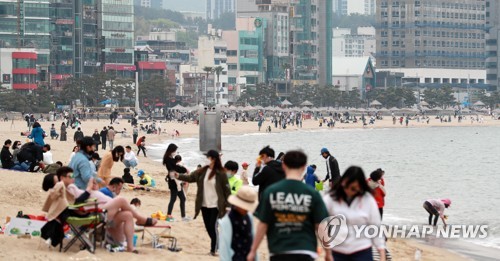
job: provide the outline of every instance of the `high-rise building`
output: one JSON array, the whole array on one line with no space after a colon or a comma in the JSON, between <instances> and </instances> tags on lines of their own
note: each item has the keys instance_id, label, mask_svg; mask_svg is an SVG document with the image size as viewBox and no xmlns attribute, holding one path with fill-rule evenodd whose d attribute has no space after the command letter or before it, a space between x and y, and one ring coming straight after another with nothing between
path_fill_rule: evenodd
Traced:
<instances>
[{"instance_id":1,"label":"high-rise building","mask_svg":"<svg viewBox=\"0 0 500 261\"><path fill-rule=\"evenodd\" d=\"M486 0L486 27L488 31L486 42L486 65L487 75L486 77L487 83L493 86L498 90L500 85L500 69L499 65L500 61L500 51L499 47L500 39L500 4L498 0Z\"/></svg>"},{"instance_id":2,"label":"high-rise building","mask_svg":"<svg viewBox=\"0 0 500 261\"><path fill-rule=\"evenodd\" d=\"M207 19L218 19L222 14L227 13L232 13L236 11L235 4L235 0L207 0L206 13L207 11Z\"/></svg>"},{"instance_id":3,"label":"high-rise building","mask_svg":"<svg viewBox=\"0 0 500 261\"><path fill-rule=\"evenodd\" d=\"M376 0L364 0L364 14L367 15L375 15L376 9Z\"/></svg>"},{"instance_id":4,"label":"high-rise building","mask_svg":"<svg viewBox=\"0 0 500 261\"><path fill-rule=\"evenodd\" d=\"M15 89L34 89L36 82L47 81L48 77L50 37L49 0L43 0L34 2L30 1L20 1L0 0L0 48L23 48L23 51L10 51L6 50L2 53L11 53L9 60L12 60L13 64L5 65L6 60L2 60L2 64L4 64L6 69L1 68L2 74L9 74L8 78L13 81L3 84L8 84ZM25 58L30 67L21 67L26 65L20 61ZM22 70L22 68L31 68L28 70Z\"/></svg>"},{"instance_id":5,"label":"high-rise building","mask_svg":"<svg viewBox=\"0 0 500 261\"><path fill-rule=\"evenodd\" d=\"M332 55L332 9L332 0L298 0L291 2L291 11L290 24L291 28L290 32L291 54L293 70L293 78L294 83L299 85L308 83L311 84L326 84L331 83Z\"/></svg>"},{"instance_id":6,"label":"high-rise building","mask_svg":"<svg viewBox=\"0 0 500 261\"><path fill-rule=\"evenodd\" d=\"M423 68L456 69L484 69L485 31L485 0L452 0L430 1L398 0L377 0L377 40L376 49L377 65L378 69L393 68Z\"/></svg>"},{"instance_id":7,"label":"high-rise building","mask_svg":"<svg viewBox=\"0 0 500 261\"><path fill-rule=\"evenodd\" d=\"M103 55L104 71L115 71L117 76L126 77L132 77L135 70L134 59L134 9L133 0L100 0L100 3L98 12L100 16L98 28L101 41L104 41L103 47Z\"/></svg>"},{"instance_id":8,"label":"high-rise building","mask_svg":"<svg viewBox=\"0 0 500 261\"><path fill-rule=\"evenodd\" d=\"M351 28L339 28L333 29L333 57L361 57L372 56L376 51L375 28L371 27L360 27L356 34L351 33Z\"/></svg>"}]
</instances>

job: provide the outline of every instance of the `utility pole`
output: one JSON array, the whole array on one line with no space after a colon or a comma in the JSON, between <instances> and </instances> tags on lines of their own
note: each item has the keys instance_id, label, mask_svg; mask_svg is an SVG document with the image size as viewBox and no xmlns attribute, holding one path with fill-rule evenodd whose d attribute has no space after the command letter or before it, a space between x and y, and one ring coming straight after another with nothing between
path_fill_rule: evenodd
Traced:
<instances>
[{"instance_id":1,"label":"utility pole","mask_svg":"<svg viewBox=\"0 0 500 261\"><path fill-rule=\"evenodd\" d=\"M140 115L139 98L139 78L137 70L135 73L135 110L138 116L139 115Z\"/></svg>"}]
</instances>

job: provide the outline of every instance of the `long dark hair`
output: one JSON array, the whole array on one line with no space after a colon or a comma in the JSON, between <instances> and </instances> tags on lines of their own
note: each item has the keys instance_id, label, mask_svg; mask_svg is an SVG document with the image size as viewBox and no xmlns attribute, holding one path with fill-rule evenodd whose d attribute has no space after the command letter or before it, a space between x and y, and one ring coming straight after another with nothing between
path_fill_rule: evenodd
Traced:
<instances>
[{"instance_id":1,"label":"long dark hair","mask_svg":"<svg viewBox=\"0 0 500 261\"><path fill-rule=\"evenodd\" d=\"M334 186L330 192L332 198L337 201L346 200L347 196L344 190L345 187L349 187L349 185L357 181L360 187L360 191L357 196L361 196L368 192L370 194L371 190L367 183L365 175L363 171L360 167L354 166L350 166L345 172L338 183L334 185ZM343 185L344 181L346 183Z\"/></svg>"},{"instance_id":2,"label":"long dark hair","mask_svg":"<svg viewBox=\"0 0 500 261\"><path fill-rule=\"evenodd\" d=\"M178 147L178 146L172 143L167 147L167 149L163 157L163 165L167 166L168 159L173 157L170 156L176 151L177 151Z\"/></svg>"},{"instance_id":3,"label":"long dark hair","mask_svg":"<svg viewBox=\"0 0 500 261\"><path fill-rule=\"evenodd\" d=\"M218 170L220 172L224 170L223 167L221 160L219 155L215 157L209 156L206 157L211 157L213 158L215 162L214 161L214 166L210 173L209 174L208 178L209 180L213 178L216 174ZM203 168L203 171L207 171L209 167L209 165L208 165Z\"/></svg>"},{"instance_id":4,"label":"long dark hair","mask_svg":"<svg viewBox=\"0 0 500 261\"><path fill-rule=\"evenodd\" d=\"M118 146L114 148L113 147L112 153L113 161L117 162L119 161L123 161L124 157L125 151L123 147L124 146ZM122 155L118 157L115 155L119 153L122 153Z\"/></svg>"},{"instance_id":5,"label":"long dark hair","mask_svg":"<svg viewBox=\"0 0 500 261\"><path fill-rule=\"evenodd\" d=\"M13 149L14 150L19 148L19 145L22 143L19 141L15 141L13 144L12 150Z\"/></svg>"}]
</instances>

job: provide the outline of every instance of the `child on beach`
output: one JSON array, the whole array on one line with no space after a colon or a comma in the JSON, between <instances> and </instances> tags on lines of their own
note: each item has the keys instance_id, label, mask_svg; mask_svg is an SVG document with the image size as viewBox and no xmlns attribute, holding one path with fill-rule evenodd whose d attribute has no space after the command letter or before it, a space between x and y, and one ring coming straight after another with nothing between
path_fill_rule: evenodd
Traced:
<instances>
[{"instance_id":1,"label":"child on beach","mask_svg":"<svg viewBox=\"0 0 500 261\"><path fill-rule=\"evenodd\" d=\"M243 186L236 195L229 196L228 201L232 206L230 212L221 219L219 220L220 230L220 235L219 250L220 260L245 260L249 252L253 241L254 233L252 218L249 213L254 211L258 204L256 191L248 186Z\"/></svg>"},{"instance_id":2,"label":"child on beach","mask_svg":"<svg viewBox=\"0 0 500 261\"><path fill-rule=\"evenodd\" d=\"M123 179L125 183L132 184L134 184L134 179L132 175L130 173L130 168L124 168L124 171L123 169L124 174L122 175L122 179Z\"/></svg>"},{"instance_id":3,"label":"child on beach","mask_svg":"<svg viewBox=\"0 0 500 261\"><path fill-rule=\"evenodd\" d=\"M140 177L139 184L145 187L155 187L155 183L154 179L153 179L142 170L139 170L137 175L138 175L139 179Z\"/></svg>"},{"instance_id":4,"label":"child on beach","mask_svg":"<svg viewBox=\"0 0 500 261\"><path fill-rule=\"evenodd\" d=\"M137 209L141 207L141 203L140 199L136 198L133 198L130 203L131 206L135 209Z\"/></svg>"},{"instance_id":5,"label":"child on beach","mask_svg":"<svg viewBox=\"0 0 500 261\"><path fill-rule=\"evenodd\" d=\"M316 188L316 182L320 182L320 181L316 174L315 175L316 165L311 165L307 167L307 170L305 175L303 179L304 179L305 183L313 188Z\"/></svg>"}]
</instances>

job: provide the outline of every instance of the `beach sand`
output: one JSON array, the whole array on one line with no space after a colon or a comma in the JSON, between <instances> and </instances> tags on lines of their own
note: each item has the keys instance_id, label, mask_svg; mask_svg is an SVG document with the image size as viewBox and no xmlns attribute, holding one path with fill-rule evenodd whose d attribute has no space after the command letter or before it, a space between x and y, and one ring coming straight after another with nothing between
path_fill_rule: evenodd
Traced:
<instances>
[{"instance_id":1,"label":"beach sand","mask_svg":"<svg viewBox=\"0 0 500 261\"><path fill-rule=\"evenodd\" d=\"M139 255L126 253L110 253L103 249L99 248L94 256L86 251L79 251L78 243L66 253L59 253L57 249L50 249L40 238L24 239L19 239L13 236L0 235L0 259L19 260L33 259L38 260L109 260L117 256L131 260L147 260L171 258L178 260L218 260L208 256L209 238L205 231L201 216L190 222L181 222L179 204L177 200L173 214L177 222L167 222L173 226L172 233L178 240L178 244L183 250L177 254L164 249L151 249L151 240L147 235L143 245L138 246ZM47 194L41 188L43 173L26 173L0 170L0 226L4 227L6 216L14 217L18 211L22 211L26 214L42 215L41 208ZM139 211L148 216L152 213L160 210L166 213L169 197L168 187L164 179L166 172L162 164L140 155L139 159L140 163L139 167L156 179L157 188L149 192L128 190L124 189L120 195L128 200L137 197L141 199L142 205ZM459 255L440 248L420 244L414 241L404 240L389 240L389 248L395 260L414 260L414 252L418 248L423 250L422 260L466 260ZM168 132L160 135L147 135L147 145L158 143L163 143L171 138L170 133L175 129L179 130L181 138L197 136L198 126L193 124L167 123L162 123L162 127ZM76 144L72 141L74 130L68 128L68 141L51 140L48 136L44 141L51 145L54 161L60 160L67 165L73 146ZM26 123L21 121L0 122L0 142L8 139L26 142L26 137L20 137L21 131L26 131ZM222 134L236 134L257 132L257 122L230 122L222 125ZM109 125L109 121L89 121L82 123L82 129L85 135L91 135L94 129L101 130L103 126ZM440 123L436 120L431 120L430 124L411 122L409 127L448 126L471 126L470 120L460 124L456 122L448 123ZM188 192L186 209L188 216L194 216L195 185L191 184ZM375 125L368 128L406 128L398 124L394 126L389 116L382 121L378 121ZM114 145L130 145L136 150L131 138L123 138L118 133ZM318 129L318 122L313 120L305 120L303 126L303 130L313 130ZM121 176L124 167L122 163L115 163L112 173L113 176ZM123 120L118 124L113 124L115 130L120 131L125 127L131 133L131 126ZM500 121L494 121L488 118L486 122L481 124L474 123L473 126L500 126ZM260 247L260 255L265 261L268 256L267 246L265 242ZM363 126L359 124L337 124L337 128L359 128ZM43 129L49 134L51 122L41 122ZM55 124L58 134L61 121L57 121ZM297 131L296 127L291 126L285 131ZM263 130L270 123L266 122L263 126ZM164 220L159 224L168 224ZM273 129L273 132L284 131ZM99 149L101 157L104 153Z\"/></svg>"}]
</instances>

